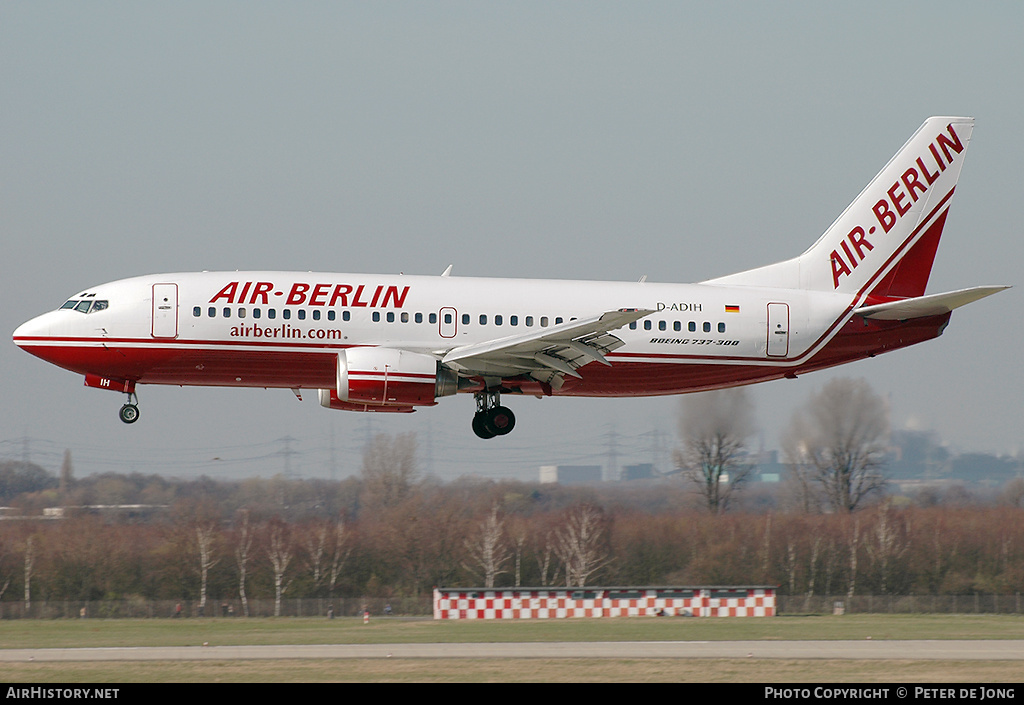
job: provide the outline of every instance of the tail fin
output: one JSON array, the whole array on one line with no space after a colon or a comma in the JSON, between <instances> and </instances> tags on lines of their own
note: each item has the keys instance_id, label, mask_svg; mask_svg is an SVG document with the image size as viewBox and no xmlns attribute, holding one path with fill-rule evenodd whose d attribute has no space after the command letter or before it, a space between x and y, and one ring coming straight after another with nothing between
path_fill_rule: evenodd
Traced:
<instances>
[{"instance_id":1,"label":"tail fin","mask_svg":"<svg viewBox=\"0 0 1024 705\"><path fill-rule=\"evenodd\" d=\"M860 299L868 295L880 298L921 296L924 292L947 213L973 130L973 118L951 117L932 117L925 122L818 240L805 252L795 259L713 280L706 283L808 289L849 293Z\"/></svg>"}]
</instances>

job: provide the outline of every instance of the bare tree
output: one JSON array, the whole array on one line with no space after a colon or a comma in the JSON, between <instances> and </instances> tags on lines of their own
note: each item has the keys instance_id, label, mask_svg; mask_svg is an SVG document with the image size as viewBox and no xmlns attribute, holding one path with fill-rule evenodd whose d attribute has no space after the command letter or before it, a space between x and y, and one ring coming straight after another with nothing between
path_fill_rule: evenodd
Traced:
<instances>
[{"instance_id":1,"label":"bare tree","mask_svg":"<svg viewBox=\"0 0 1024 705\"><path fill-rule=\"evenodd\" d=\"M909 546L906 536L892 516L892 509L889 503L885 502L880 505L872 534L868 536L865 546L869 558L878 575L880 594L888 594L892 587L891 583L896 571L895 563L905 554Z\"/></svg>"},{"instance_id":2,"label":"bare tree","mask_svg":"<svg viewBox=\"0 0 1024 705\"><path fill-rule=\"evenodd\" d=\"M813 396L805 408L795 413L784 446L787 461L795 473L804 474L819 487L832 511L854 512L867 496L882 489L885 484L882 468L886 451L889 426L887 406L883 398L873 392L865 381L841 378L828 382L820 393Z\"/></svg>"},{"instance_id":3,"label":"bare tree","mask_svg":"<svg viewBox=\"0 0 1024 705\"><path fill-rule=\"evenodd\" d=\"M334 533L334 538L330 571L328 583L328 596L332 597L339 577L346 561L352 549L348 544L346 531L344 521L340 520L335 524Z\"/></svg>"},{"instance_id":4,"label":"bare tree","mask_svg":"<svg viewBox=\"0 0 1024 705\"><path fill-rule=\"evenodd\" d=\"M24 558L24 612L26 615L30 614L31 606L31 583L36 557L34 541L34 535L30 535L26 538Z\"/></svg>"},{"instance_id":5,"label":"bare tree","mask_svg":"<svg viewBox=\"0 0 1024 705\"><path fill-rule=\"evenodd\" d=\"M366 448L363 453L361 475L363 486L362 500L368 507L391 507L398 504L407 497L417 474L416 461L416 438L414 433L403 433L393 437L386 434L377 435Z\"/></svg>"},{"instance_id":6,"label":"bare tree","mask_svg":"<svg viewBox=\"0 0 1024 705\"><path fill-rule=\"evenodd\" d=\"M753 468L744 458L746 441L754 431L753 408L745 389L737 388L690 395L683 399L679 430L683 446L675 451L676 464L696 484L705 505L713 515L726 511L734 494L750 478Z\"/></svg>"},{"instance_id":7,"label":"bare tree","mask_svg":"<svg viewBox=\"0 0 1024 705\"><path fill-rule=\"evenodd\" d=\"M855 515L853 523L852 535L849 541L849 574L847 594L847 601L851 601L855 593L858 564L858 556L860 540L859 515Z\"/></svg>"},{"instance_id":8,"label":"bare tree","mask_svg":"<svg viewBox=\"0 0 1024 705\"><path fill-rule=\"evenodd\" d=\"M293 556L293 544L289 526L282 519L276 518L270 521L268 529L269 537L267 552L273 571L275 591L275 600L274 617L280 616L283 595L288 586L284 581L285 573Z\"/></svg>"},{"instance_id":9,"label":"bare tree","mask_svg":"<svg viewBox=\"0 0 1024 705\"><path fill-rule=\"evenodd\" d=\"M549 579L548 575L551 567L551 561L555 548L556 539L554 534L549 531L544 538L543 547L538 547L536 552L539 556L540 585L546 588L549 584ZM556 568L555 575L551 576L550 580L552 585L557 576L557 570Z\"/></svg>"},{"instance_id":10,"label":"bare tree","mask_svg":"<svg viewBox=\"0 0 1024 705\"><path fill-rule=\"evenodd\" d=\"M605 519L600 509L588 504L582 504L570 509L564 524L556 533L554 550L562 562L565 570L567 587L584 587L589 577L609 564L611 560L605 542Z\"/></svg>"},{"instance_id":11,"label":"bare tree","mask_svg":"<svg viewBox=\"0 0 1024 705\"><path fill-rule=\"evenodd\" d=\"M314 590L318 592L326 576L324 568L324 559L332 527L330 520L316 520L305 527L301 534L303 548L305 552L306 564L311 574Z\"/></svg>"},{"instance_id":12,"label":"bare tree","mask_svg":"<svg viewBox=\"0 0 1024 705\"><path fill-rule=\"evenodd\" d=\"M210 570L220 561L214 558L214 544L216 525L212 522L197 521L195 528L197 546L199 555L199 569L201 581L199 611L200 615L205 614L205 610L207 598L208 576Z\"/></svg>"},{"instance_id":13,"label":"bare tree","mask_svg":"<svg viewBox=\"0 0 1024 705\"><path fill-rule=\"evenodd\" d=\"M466 539L465 543L469 558L469 562L465 567L475 574L482 576L484 583L483 587L494 588L497 576L508 572L502 568L510 557L510 551L505 544L504 520L500 515L498 504L494 502L488 514L478 526L474 535Z\"/></svg>"},{"instance_id":14,"label":"bare tree","mask_svg":"<svg viewBox=\"0 0 1024 705\"><path fill-rule=\"evenodd\" d=\"M239 572L239 594L244 616L250 617L246 588L246 582L248 571L248 567L251 557L251 552L254 535L250 522L250 512L247 508L238 512L236 520L237 528L237 541L235 549L236 564Z\"/></svg>"}]
</instances>

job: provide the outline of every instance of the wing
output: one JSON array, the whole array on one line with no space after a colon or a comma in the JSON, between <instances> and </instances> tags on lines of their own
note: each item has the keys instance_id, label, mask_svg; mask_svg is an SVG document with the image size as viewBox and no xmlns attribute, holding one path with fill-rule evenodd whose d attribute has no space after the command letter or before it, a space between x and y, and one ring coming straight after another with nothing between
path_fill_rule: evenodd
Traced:
<instances>
[{"instance_id":1,"label":"wing","mask_svg":"<svg viewBox=\"0 0 1024 705\"><path fill-rule=\"evenodd\" d=\"M857 308L854 313L864 317L885 320L905 320L947 313L959 307L1003 290L1010 287L1002 286L983 286L951 292L905 299Z\"/></svg>"},{"instance_id":2,"label":"wing","mask_svg":"<svg viewBox=\"0 0 1024 705\"><path fill-rule=\"evenodd\" d=\"M463 375L493 378L527 375L556 389L562 386L564 375L581 376L576 370L592 361L610 365L603 355L624 345L623 341L610 332L649 315L654 310L644 309L620 309L584 319L577 319L561 324L499 339L457 347L442 353L441 363Z\"/></svg>"}]
</instances>

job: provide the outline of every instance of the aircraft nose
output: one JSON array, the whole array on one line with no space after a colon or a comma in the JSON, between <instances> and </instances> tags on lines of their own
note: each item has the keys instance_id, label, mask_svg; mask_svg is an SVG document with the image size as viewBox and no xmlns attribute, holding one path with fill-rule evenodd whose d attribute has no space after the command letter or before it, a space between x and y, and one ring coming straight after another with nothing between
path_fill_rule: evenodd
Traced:
<instances>
[{"instance_id":1,"label":"aircraft nose","mask_svg":"<svg viewBox=\"0 0 1024 705\"><path fill-rule=\"evenodd\" d=\"M13 334L13 342L23 349L27 349L42 338L50 334L51 328L51 318L49 313L29 320L18 327Z\"/></svg>"}]
</instances>

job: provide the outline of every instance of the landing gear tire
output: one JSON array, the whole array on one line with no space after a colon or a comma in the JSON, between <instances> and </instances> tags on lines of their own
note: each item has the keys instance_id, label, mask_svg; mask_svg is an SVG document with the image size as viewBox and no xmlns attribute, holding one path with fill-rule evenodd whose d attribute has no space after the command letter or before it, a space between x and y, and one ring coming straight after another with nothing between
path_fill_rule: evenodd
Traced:
<instances>
[{"instance_id":1,"label":"landing gear tire","mask_svg":"<svg viewBox=\"0 0 1024 705\"><path fill-rule=\"evenodd\" d=\"M515 416L511 410L503 406L498 406L491 409L478 412L473 416L472 427L476 435L483 439L487 439L508 434L515 427Z\"/></svg>"},{"instance_id":2,"label":"landing gear tire","mask_svg":"<svg viewBox=\"0 0 1024 705\"><path fill-rule=\"evenodd\" d=\"M472 427L475 434L482 439L489 439L497 435L493 430L488 427L485 417L486 413L478 413L474 415L472 422Z\"/></svg>"},{"instance_id":3,"label":"landing gear tire","mask_svg":"<svg viewBox=\"0 0 1024 705\"><path fill-rule=\"evenodd\" d=\"M119 416L122 422L129 424L135 423L138 419L140 415L139 409L137 405L129 403L124 404L119 411Z\"/></svg>"},{"instance_id":4,"label":"landing gear tire","mask_svg":"<svg viewBox=\"0 0 1024 705\"><path fill-rule=\"evenodd\" d=\"M488 412L487 420L487 426L495 431L495 435L505 435L511 432L515 425L515 417L513 413L509 408L502 406L498 406Z\"/></svg>"}]
</instances>

